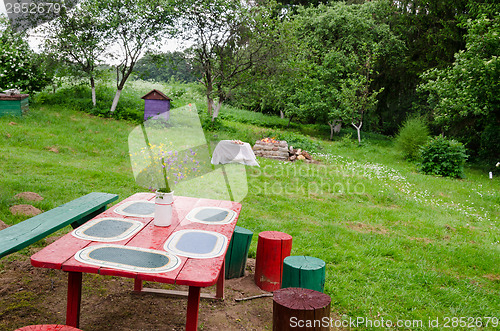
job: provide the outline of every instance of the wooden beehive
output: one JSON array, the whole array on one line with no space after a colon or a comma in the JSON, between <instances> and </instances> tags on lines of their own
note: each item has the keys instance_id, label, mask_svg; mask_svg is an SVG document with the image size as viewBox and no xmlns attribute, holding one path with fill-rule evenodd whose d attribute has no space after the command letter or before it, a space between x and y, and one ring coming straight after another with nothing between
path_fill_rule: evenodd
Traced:
<instances>
[{"instance_id":1,"label":"wooden beehive","mask_svg":"<svg viewBox=\"0 0 500 331\"><path fill-rule=\"evenodd\" d=\"M29 108L29 94L13 94L15 95L0 94L0 116L11 115L20 116L28 112Z\"/></svg>"},{"instance_id":2,"label":"wooden beehive","mask_svg":"<svg viewBox=\"0 0 500 331\"><path fill-rule=\"evenodd\" d=\"M169 119L170 111L170 103L171 99L161 92L155 89L154 89L142 97L145 101L144 117L144 121L150 118L160 115L167 120Z\"/></svg>"}]
</instances>

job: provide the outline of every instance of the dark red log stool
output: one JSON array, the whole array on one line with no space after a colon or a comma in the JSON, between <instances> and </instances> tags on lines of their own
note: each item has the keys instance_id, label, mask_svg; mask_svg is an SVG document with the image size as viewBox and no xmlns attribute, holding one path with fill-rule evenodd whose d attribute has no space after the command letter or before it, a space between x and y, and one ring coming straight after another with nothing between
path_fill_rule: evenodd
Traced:
<instances>
[{"instance_id":1,"label":"dark red log stool","mask_svg":"<svg viewBox=\"0 0 500 331\"><path fill-rule=\"evenodd\" d=\"M290 255L292 246L292 236L282 232L274 231L266 231L259 233L256 256L255 279L256 285L263 290L271 292L280 289L281 285L283 270L283 260Z\"/></svg>"},{"instance_id":2,"label":"dark red log stool","mask_svg":"<svg viewBox=\"0 0 500 331\"><path fill-rule=\"evenodd\" d=\"M82 331L82 330L66 325L61 325L51 324L49 325L32 325L23 327L15 330L16 331Z\"/></svg>"},{"instance_id":3,"label":"dark red log stool","mask_svg":"<svg viewBox=\"0 0 500 331\"><path fill-rule=\"evenodd\" d=\"M330 330L331 321L330 316L331 298L326 294L314 290L301 288L284 288L273 292L273 331L296 330Z\"/></svg>"}]
</instances>

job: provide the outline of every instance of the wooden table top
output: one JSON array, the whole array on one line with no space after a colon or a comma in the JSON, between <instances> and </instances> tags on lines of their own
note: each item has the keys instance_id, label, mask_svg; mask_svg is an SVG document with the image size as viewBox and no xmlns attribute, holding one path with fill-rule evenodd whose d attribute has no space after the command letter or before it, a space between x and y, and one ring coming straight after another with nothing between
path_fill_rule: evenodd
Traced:
<instances>
[{"instance_id":1,"label":"wooden table top","mask_svg":"<svg viewBox=\"0 0 500 331\"><path fill-rule=\"evenodd\" d=\"M171 226L167 227L153 226L153 217L123 216L114 210L131 201L154 201L155 194L151 193L137 193L105 211L95 218L112 218L138 220L145 225L132 236L124 240L114 241L109 244L156 250L165 252L164 245L170 236L179 231L186 230L197 230L214 232L226 236L230 240L236 224L241 208L241 204L236 202L185 197L174 197L174 209ZM76 253L84 248L107 243L82 239L69 233L30 257L32 265L36 267L59 269L64 271L94 273L131 278L148 281L203 287L211 286L216 284L225 256L223 254L213 258L195 258L176 255L180 260L180 266L174 270L158 273L138 272L99 266L78 261L75 257ZM224 224L216 224L193 222L186 217L190 211L198 207L217 207L232 210L237 214L232 222Z\"/></svg>"}]
</instances>

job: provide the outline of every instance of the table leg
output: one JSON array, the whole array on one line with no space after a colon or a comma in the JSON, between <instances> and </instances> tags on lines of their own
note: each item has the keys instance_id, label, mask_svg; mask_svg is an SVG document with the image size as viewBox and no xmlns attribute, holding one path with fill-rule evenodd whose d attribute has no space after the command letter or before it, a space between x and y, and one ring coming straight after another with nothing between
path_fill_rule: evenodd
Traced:
<instances>
[{"instance_id":1,"label":"table leg","mask_svg":"<svg viewBox=\"0 0 500 331\"><path fill-rule=\"evenodd\" d=\"M200 296L200 287L190 286L188 296L187 312L186 327L186 331L197 331Z\"/></svg>"},{"instance_id":2,"label":"table leg","mask_svg":"<svg viewBox=\"0 0 500 331\"><path fill-rule=\"evenodd\" d=\"M141 280L137 278L136 278L134 282L134 291L137 292L141 292L143 289L143 284L142 280Z\"/></svg>"},{"instance_id":3,"label":"table leg","mask_svg":"<svg viewBox=\"0 0 500 331\"><path fill-rule=\"evenodd\" d=\"M80 311L81 298L82 286L82 272L68 272L68 285L67 304L66 325L72 326L77 328L79 327Z\"/></svg>"},{"instance_id":4,"label":"table leg","mask_svg":"<svg viewBox=\"0 0 500 331\"><path fill-rule=\"evenodd\" d=\"M224 298L224 290L225 270L225 260L223 260L223 263L220 272L217 282L216 287L216 293L215 298L223 300Z\"/></svg>"}]
</instances>

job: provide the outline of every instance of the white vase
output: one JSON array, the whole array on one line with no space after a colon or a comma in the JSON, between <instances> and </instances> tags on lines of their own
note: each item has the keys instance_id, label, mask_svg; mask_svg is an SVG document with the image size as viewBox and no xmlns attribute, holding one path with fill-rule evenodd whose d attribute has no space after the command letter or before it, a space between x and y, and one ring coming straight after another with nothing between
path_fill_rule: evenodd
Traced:
<instances>
[{"instance_id":1,"label":"white vase","mask_svg":"<svg viewBox=\"0 0 500 331\"><path fill-rule=\"evenodd\" d=\"M155 202L154 223L155 226L166 227L172 225L173 201L173 192L167 193L160 192L156 192Z\"/></svg>"}]
</instances>

